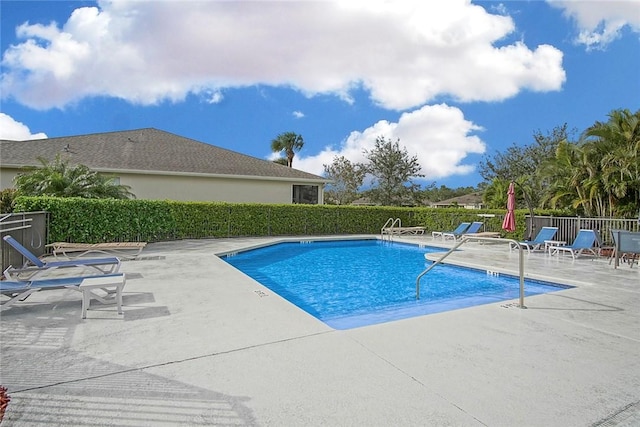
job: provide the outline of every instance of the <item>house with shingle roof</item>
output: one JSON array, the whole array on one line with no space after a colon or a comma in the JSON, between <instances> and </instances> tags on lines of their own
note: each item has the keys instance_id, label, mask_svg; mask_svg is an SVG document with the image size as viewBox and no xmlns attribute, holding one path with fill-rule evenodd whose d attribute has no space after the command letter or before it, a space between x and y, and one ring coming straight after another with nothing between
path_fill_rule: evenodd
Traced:
<instances>
[{"instance_id":1,"label":"house with shingle roof","mask_svg":"<svg viewBox=\"0 0 640 427\"><path fill-rule=\"evenodd\" d=\"M118 183L129 186L133 194L139 199L193 201L220 201L240 203L274 203L281 204L300 203L323 204L323 185L328 182L326 178L246 155L152 128L134 130L22 141L0 140L0 190L13 187L13 178L27 166L41 166L38 157L52 162L58 154L70 164L83 164L95 171L115 177Z\"/></svg>"},{"instance_id":2,"label":"house with shingle roof","mask_svg":"<svg viewBox=\"0 0 640 427\"><path fill-rule=\"evenodd\" d=\"M458 207L468 209L480 209L484 208L482 193L478 192L474 192L466 195L460 196L445 200L437 202L433 202L429 204L431 207L440 208Z\"/></svg>"}]
</instances>

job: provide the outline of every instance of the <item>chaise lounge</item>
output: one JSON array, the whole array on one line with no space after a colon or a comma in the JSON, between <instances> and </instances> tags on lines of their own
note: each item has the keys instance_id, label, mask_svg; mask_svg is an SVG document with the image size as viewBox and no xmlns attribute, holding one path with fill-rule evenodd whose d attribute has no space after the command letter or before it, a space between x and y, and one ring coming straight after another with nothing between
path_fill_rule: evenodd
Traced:
<instances>
[{"instance_id":1,"label":"chaise lounge","mask_svg":"<svg viewBox=\"0 0 640 427\"><path fill-rule=\"evenodd\" d=\"M432 231L432 238L435 238L434 239L439 237L443 239L445 234L450 235L448 234L459 235L463 233L468 229L471 224L470 222L462 222L455 230L451 231Z\"/></svg>"},{"instance_id":2,"label":"chaise lounge","mask_svg":"<svg viewBox=\"0 0 640 427\"><path fill-rule=\"evenodd\" d=\"M614 264L614 268L618 267L621 260L628 262L631 268L637 260L637 258L640 253L640 233L623 230L611 230L612 236L614 241L614 245L613 259L615 260Z\"/></svg>"},{"instance_id":3,"label":"chaise lounge","mask_svg":"<svg viewBox=\"0 0 640 427\"><path fill-rule=\"evenodd\" d=\"M558 227L542 227L538 233L534 240L525 240L519 242L522 247L527 249L530 254L533 251L539 250L545 245L545 241L551 241L554 237L558 230ZM512 242L510 245L510 249L514 249L517 247Z\"/></svg>"},{"instance_id":4,"label":"chaise lounge","mask_svg":"<svg viewBox=\"0 0 640 427\"><path fill-rule=\"evenodd\" d=\"M472 234L476 234L482 227L484 223L482 222L473 222L466 230L460 233L452 232L448 232L442 233L443 240L447 240L447 238L454 240L454 241L459 239L465 235Z\"/></svg>"},{"instance_id":5,"label":"chaise lounge","mask_svg":"<svg viewBox=\"0 0 640 427\"><path fill-rule=\"evenodd\" d=\"M65 261L52 261L50 262L41 260L11 236L7 235L2 238L26 259L23 267L17 268L10 265L3 273L8 280L28 280L33 279L45 271L50 271L56 269L79 267L104 274L110 274L118 272L121 264L120 259L116 257L90 258Z\"/></svg>"},{"instance_id":6,"label":"chaise lounge","mask_svg":"<svg viewBox=\"0 0 640 427\"><path fill-rule=\"evenodd\" d=\"M389 218L385 224L381 229L381 237L387 235L390 237L394 235L400 236L403 235L421 235L425 233L425 228L421 226L413 226L403 227L400 218Z\"/></svg>"},{"instance_id":7,"label":"chaise lounge","mask_svg":"<svg viewBox=\"0 0 640 427\"><path fill-rule=\"evenodd\" d=\"M591 252L595 256L597 256L594 246L596 241L596 235L594 231L589 229L580 229L572 245L562 246L554 246L551 248L551 255L558 255L562 252L569 252L574 259L587 251Z\"/></svg>"},{"instance_id":8,"label":"chaise lounge","mask_svg":"<svg viewBox=\"0 0 640 427\"><path fill-rule=\"evenodd\" d=\"M124 273L117 273L94 276L82 276L51 278L47 279L23 281L18 281L10 280L0 281L0 295L8 299L0 303L0 311L4 311L16 303L25 300L33 293L46 290L51 290L72 289L83 293L81 318L86 318L86 311L89 309L90 299L93 298L104 304L116 303L118 313L122 315L122 290L126 282L126 277ZM93 291L99 288L107 294L105 296L99 295Z\"/></svg>"},{"instance_id":9,"label":"chaise lounge","mask_svg":"<svg viewBox=\"0 0 640 427\"><path fill-rule=\"evenodd\" d=\"M52 248L52 254L57 257L61 255L70 259L81 257L94 253L100 253L126 259L134 259L140 254L147 244L146 242L119 242L97 243L92 244L88 243L55 242L45 246Z\"/></svg>"}]
</instances>

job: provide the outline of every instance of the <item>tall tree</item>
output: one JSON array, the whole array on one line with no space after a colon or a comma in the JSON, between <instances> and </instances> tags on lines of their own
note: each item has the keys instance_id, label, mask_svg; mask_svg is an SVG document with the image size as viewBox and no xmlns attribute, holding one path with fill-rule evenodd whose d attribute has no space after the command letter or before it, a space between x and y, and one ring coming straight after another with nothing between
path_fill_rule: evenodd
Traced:
<instances>
[{"instance_id":1,"label":"tall tree","mask_svg":"<svg viewBox=\"0 0 640 427\"><path fill-rule=\"evenodd\" d=\"M497 178L508 181L514 181L522 193L525 202L529 210L530 218L534 217L534 209L539 206L542 199L545 183L538 173L543 164L554 158L557 147L560 142L568 139L567 124L553 129L551 133L545 135L538 131L533 134L534 143L526 145L518 145L514 144L504 153L497 153L492 159L486 158L479 164L479 173L486 180L490 182ZM533 226L529 226L529 238L534 234Z\"/></svg>"},{"instance_id":2,"label":"tall tree","mask_svg":"<svg viewBox=\"0 0 640 427\"><path fill-rule=\"evenodd\" d=\"M592 145L594 151L598 153L597 157L600 161L601 177L603 186L610 196L611 203L616 206L611 208L615 213L622 216L630 216L635 214L640 207L640 109L633 114L627 109L621 109L612 111L607 122L597 122L585 131L584 136L588 143Z\"/></svg>"},{"instance_id":3,"label":"tall tree","mask_svg":"<svg viewBox=\"0 0 640 427\"><path fill-rule=\"evenodd\" d=\"M299 135L293 132L286 132L278 135L271 143L271 148L273 152L284 152L289 167L292 167L293 160L295 156L295 152L299 151L304 145L304 141L301 135Z\"/></svg>"},{"instance_id":4,"label":"tall tree","mask_svg":"<svg viewBox=\"0 0 640 427\"><path fill-rule=\"evenodd\" d=\"M130 187L115 183L113 178L99 174L84 165L71 166L58 155L52 163L43 158L37 158L41 165L40 167L27 167L24 172L20 173L15 177L14 182L18 195L37 196L42 195L60 197L105 198L125 199L135 197L130 191Z\"/></svg>"},{"instance_id":5,"label":"tall tree","mask_svg":"<svg viewBox=\"0 0 640 427\"><path fill-rule=\"evenodd\" d=\"M594 152L589 144L571 143L567 141L561 141L557 147L555 157L544 163L539 171L539 175L545 180L546 185L540 207L544 207L547 203L553 208L571 208L576 213L588 216L596 215L600 216L605 215L606 204L604 200L599 172L597 164L594 160Z\"/></svg>"},{"instance_id":6,"label":"tall tree","mask_svg":"<svg viewBox=\"0 0 640 427\"><path fill-rule=\"evenodd\" d=\"M535 145L515 146L480 164L480 174L486 179L502 178L513 179L520 185L532 215L534 207L549 207L565 209L577 215L628 217L635 216L640 208L640 110L632 114L626 108L610 112L607 122L597 122L586 130L578 142L569 141L565 126L555 128L553 132L546 136L538 133L534 135Z\"/></svg>"},{"instance_id":7,"label":"tall tree","mask_svg":"<svg viewBox=\"0 0 640 427\"><path fill-rule=\"evenodd\" d=\"M504 209L507 205L507 194L510 183L508 180L501 178L494 178L490 184L485 189L483 193L483 202L488 209Z\"/></svg>"},{"instance_id":8,"label":"tall tree","mask_svg":"<svg viewBox=\"0 0 640 427\"><path fill-rule=\"evenodd\" d=\"M394 142L383 137L378 137L372 150L365 150L364 153L369 162L367 166L367 171L373 178L373 187L369 193L372 200L383 205L394 205L398 206L408 202L415 203L415 197L420 186L412 182L412 178L423 177L419 172L421 168L418 162L417 156L410 156L405 147L400 147L399 139Z\"/></svg>"},{"instance_id":9,"label":"tall tree","mask_svg":"<svg viewBox=\"0 0 640 427\"><path fill-rule=\"evenodd\" d=\"M335 156L331 165L324 165L325 176L331 180L325 192L325 200L331 203L342 204L347 204L355 200L358 196L358 189L362 186L366 172L364 165L357 163L353 163L343 156Z\"/></svg>"}]
</instances>

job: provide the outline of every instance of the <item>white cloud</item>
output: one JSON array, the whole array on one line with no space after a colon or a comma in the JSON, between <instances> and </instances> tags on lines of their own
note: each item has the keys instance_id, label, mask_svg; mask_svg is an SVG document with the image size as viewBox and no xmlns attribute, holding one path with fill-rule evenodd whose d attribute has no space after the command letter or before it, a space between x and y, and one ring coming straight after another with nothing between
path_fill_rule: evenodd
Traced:
<instances>
[{"instance_id":1,"label":"white cloud","mask_svg":"<svg viewBox=\"0 0 640 427\"><path fill-rule=\"evenodd\" d=\"M465 119L460 109L443 104L426 106L419 109L402 114L397 123L380 121L361 132L353 131L339 147L327 147L317 155L305 157L298 153L293 162L294 168L320 175L324 173L323 164L331 164L335 156L344 156L352 162L367 162L363 151L372 149L378 136L394 141L400 139L400 145L405 147L411 156L416 155L426 180L431 180L454 175L464 175L474 172L474 166L462 163L468 154L483 154L486 148L484 142L477 136L472 133L483 129Z\"/></svg>"},{"instance_id":2,"label":"white cloud","mask_svg":"<svg viewBox=\"0 0 640 427\"><path fill-rule=\"evenodd\" d=\"M218 91L214 91L212 92L207 94L207 103L212 104L217 104L221 102L224 98L222 92Z\"/></svg>"},{"instance_id":3,"label":"white cloud","mask_svg":"<svg viewBox=\"0 0 640 427\"><path fill-rule=\"evenodd\" d=\"M495 12L502 15L507 15L508 13L508 11L505 5L506 4L500 3L499 4L495 4L490 6L490 9Z\"/></svg>"},{"instance_id":4,"label":"white cloud","mask_svg":"<svg viewBox=\"0 0 640 427\"><path fill-rule=\"evenodd\" d=\"M292 113L295 118L304 118L305 116L305 114L303 112L299 111L295 111Z\"/></svg>"},{"instance_id":5,"label":"white cloud","mask_svg":"<svg viewBox=\"0 0 640 427\"><path fill-rule=\"evenodd\" d=\"M17 121L10 116L4 113L0 113L0 139L18 141L47 138L46 133L40 133L32 134L29 128L22 123Z\"/></svg>"},{"instance_id":6,"label":"white cloud","mask_svg":"<svg viewBox=\"0 0 640 427\"><path fill-rule=\"evenodd\" d=\"M622 29L627 26L634 32L640 33L640 0L593 1L583 0L547 0L552 6L562 9L565 16L575 19L579 32L575 42L585 45L588 49L603 49L610 43L620 37Z\"/></svg>"},{"instance_id":7,"label":"white cloud","mask_svg":"<svg viewBox=\"0 0 640 427\"><path fill-rule=\"evenodd\" d=\"M334 94L352 103L351 90L361 86L369 91L374 102L385 108L403 110L423 105L442 95L465 101L496 101L514 96L524 89L539 91L559 90L565 80L561 51L545 44L531 49L521 42L494 47L515 30L511 17L491 13L467 0L449 0L445 2L394 2L380 1L320 2L170 1L104 0L96 7L77 8L63 26L24 23L16 32L22 39L4 52L1 94L36 109L60 108L89 96L108 96L146 105L168 100L178 102L189 94L218 93L220 89L262 85L293 87L309 96L322 93Z\"/></svg>"}]
</instances>

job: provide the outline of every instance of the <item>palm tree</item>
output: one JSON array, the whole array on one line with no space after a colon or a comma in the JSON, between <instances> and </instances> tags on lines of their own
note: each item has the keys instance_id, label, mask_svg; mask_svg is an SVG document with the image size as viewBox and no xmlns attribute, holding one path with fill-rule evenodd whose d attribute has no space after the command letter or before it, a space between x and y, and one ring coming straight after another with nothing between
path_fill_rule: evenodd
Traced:
<instances>
[{"instance_id":1,"label":"palm tree","mask_svg":"<svg viewBox=\"0 0 640 427\"><path fill-rule=\"evenodd\" d=\"M510 181L506 179L495 177L486 188L483 194L483 203L490 209L501 209L506 207L507 203L507 193Z\"/></svg>"},{"instance_id":2,"label":"palm tree","mask_svg":"<svg viewBox=\"0 0 640 427\"><path fill-rule=\"evenodd\" d=\"M273 152L280 152L284 151L287 161L287 166L292 167L293 160L296 151L298 151L303 147L304 143L302 136L297 134L293 132L286 132L277 136L271 143L271 148Z\"/></svg>"},{"instance_id":3,"label":"palm tree","mask_svg":"<svg viewBox=\"0 0 640 427\"><path fill-rule=\"evenodd\" d=\"M596 183L592 178L597 175L597 168L591 163L590 149L589 145L578 145L564 140L559 143L554 158L547 160L539 171L540 176L546 181L547 186L542 200L543 204L548 203L553 208L565 208L570 206L574 209L582 209L584 214L590 217L593 213L593 198L599 195L593 191Z\"/></svg>"},{"instance_id":4,"label":"palm tree","mask_svg":"<svg viewBox=\"0 0 640 427\"><path fill-rule=\"evenodd\" d=\"M94 198L103 198L126 199L135 196L129 191L130 187L123 185L116 184L112 177L101 175L84 165L69 166L58 154L52 163L43 158L37 158L42 167L27 167L23 173L18 174L14 180L18 195L35 196L71 197Z\"/></svg>"},{"instance_id":5,"label":"palm tree","mask_svg":"<svg viewBox=\"0 0 640 427\"><path fill-rule=\"evenodd\" d=\"M620 215L631 215L638 211L640 204L640 110L632 114L628 109L612 111L609 115L609 119L606 123L597 122L585 131L584 138L594 138L589 141L595 148L599 155L603 186L609 194L612 204L617 204L614 211Z\"/></svg>"}]
</instances>

